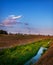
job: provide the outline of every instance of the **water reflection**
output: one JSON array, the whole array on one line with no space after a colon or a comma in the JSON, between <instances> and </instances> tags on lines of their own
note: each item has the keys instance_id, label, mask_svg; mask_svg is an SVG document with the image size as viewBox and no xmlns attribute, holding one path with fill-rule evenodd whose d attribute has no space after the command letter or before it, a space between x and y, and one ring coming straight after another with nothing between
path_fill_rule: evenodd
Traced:
<instances>
[{"instance_id":1,"label":"water reflection","mask_svg":"<svg viewBox=\"0 0 53 65\"><path fill-rule=\"evenodd\" d=\"M25 65L29 65L33 64L38 61L38 60L41 56L43 54L43 50L47 50L47 48L41 47L38 52L34 57L24 64Z\"/></svg>"}]
</instances>

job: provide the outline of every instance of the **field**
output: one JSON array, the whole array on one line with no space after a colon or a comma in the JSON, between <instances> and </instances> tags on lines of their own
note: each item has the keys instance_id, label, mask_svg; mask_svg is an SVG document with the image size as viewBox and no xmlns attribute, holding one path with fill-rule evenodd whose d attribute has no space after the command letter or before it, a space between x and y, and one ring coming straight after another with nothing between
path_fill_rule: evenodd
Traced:
<instances>
[{"instance_id":1,"label":"field","mask_svg":"<svg viewBox=\"0 0 53 65\"><path fill-rule=\"evenodd\" d=\"M32 42L35 42L40 40L47 39L51 38L51 36L47 36L39 35L28 35L24 34L26 35L18 34L14 34L16 35L12 34L12 35L8 34L10 35L0 34L0 49L6 47L10 47L19 45L23 45L28 44Z\"/></svg>"},{"instance_id":2,"label":"field","mask_svg":"<svg viewBox=\"0 0 53 65\"><path fill-rule=\"evenodd\" d=\"M51 46L47 43L50 42L53 38L52 36L35 35L18 35L20 36L16 35L0 35L0 57L1 61L0 59L0 65L24 65L24 63L30 59L35 55L36 55L38 51L40 48L40 47L44 46L43 47L51 48L48 46Z\"/></svg>"}]
</instances>

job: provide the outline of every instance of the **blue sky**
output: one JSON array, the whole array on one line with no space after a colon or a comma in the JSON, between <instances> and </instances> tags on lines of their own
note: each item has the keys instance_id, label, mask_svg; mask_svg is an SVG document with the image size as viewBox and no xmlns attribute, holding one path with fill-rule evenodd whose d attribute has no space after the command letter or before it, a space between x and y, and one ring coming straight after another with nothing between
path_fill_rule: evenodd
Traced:
<instances>
[{"instance_id":1,"label":"blue sky","mask_svg":"<svg viewBox=\"0 0 53 65\"><path fill-rule=\"evenodd\" d=\"M18 32L25 33L40 34L52 34L53 36L53 0L0 0L0 29L3 29L9 31L7 32L12 32L17 33ZM16 18L15 21L13 18ZM18 18L15 17L20 17ZM11 20L12 18L13 20Z\"/></svg>"}]
</instances>

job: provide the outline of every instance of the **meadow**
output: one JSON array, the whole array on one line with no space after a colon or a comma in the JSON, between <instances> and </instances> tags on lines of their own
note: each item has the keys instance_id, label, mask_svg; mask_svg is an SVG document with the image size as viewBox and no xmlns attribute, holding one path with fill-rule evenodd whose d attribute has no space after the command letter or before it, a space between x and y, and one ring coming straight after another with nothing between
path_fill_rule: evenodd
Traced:
<instances>
[{"instance_id":1,"label":"meadow","mask_svg":"<svg viewBox=\"0 0 53 65\"><path fill-rule=\"evenodd\" d=\"M35 56L40 48L41 47L47 47L48 49L49 46L48 41L49 43L50 39L43 39L45 40L41 40L34 42L33 42L29 44L28 43L25 45L18 45L14 47L8 48L6 48L0 51L0 65L24 65L25 61L26 62L34 56Z\"/></svg>"}]
</instances>

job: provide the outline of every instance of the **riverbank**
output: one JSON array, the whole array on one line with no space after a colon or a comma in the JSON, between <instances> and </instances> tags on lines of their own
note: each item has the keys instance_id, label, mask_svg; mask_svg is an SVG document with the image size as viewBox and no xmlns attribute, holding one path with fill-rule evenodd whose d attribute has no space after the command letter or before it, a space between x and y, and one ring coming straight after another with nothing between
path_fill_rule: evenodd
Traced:
<instances>
[{"instance_id":1,"label":"riverbank","mask_svg":"<svg viewBox=\"0 0 53 65\"><path fill-rule=\"evenodd\" d=\"M50 42L50 47L49 48L43 56L39 59L37 63L33 64L36 65L44 65L42 64L47 65L53 65L53 39L51 43ZM42 61L43 60L45 61Z\"/></svg>"},{"instance_id":2,"label":"riverbank","mask_svg":"<svg viewBox=\"0 0 53 65\"><path fill-rule=\"evenodd\" d=\"M24 64L25 65L32 65L39 60L42 55L44 50L45 50L46 52L47 48L41 47L40 48L37 53L37 54Z\"/></svg>"},{"instance_id":3,"label":"riverbank","mask_svg":"<svg viewBox=\"0 0 53 65\"><path fill-rule=\"evenodd\" d=\"M41 40L37 42L34 42L29 44L16 46L15 47L3 49L4 50L0 51L0 57L1 61L0 59L0 65L4 65L2 64L7 65L22 65L27 61L37 54L37 53L41 46L46 47L48 47L48 42L51 40L47 39L44 39L46 40Z\"/></svg>"}]
</instances>

